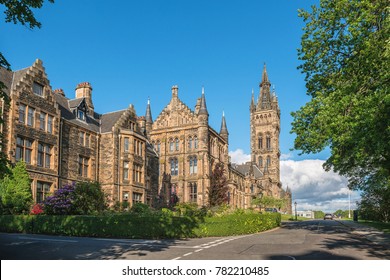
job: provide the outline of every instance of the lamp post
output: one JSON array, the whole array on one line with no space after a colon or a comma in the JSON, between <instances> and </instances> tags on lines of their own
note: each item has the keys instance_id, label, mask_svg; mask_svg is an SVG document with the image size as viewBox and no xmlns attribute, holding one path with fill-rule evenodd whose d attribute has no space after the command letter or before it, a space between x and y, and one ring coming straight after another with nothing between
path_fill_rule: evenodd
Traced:
<instances>
[{"instance_id":1,"label":"lamp post","mask_svg":"<svg viewBox=\"0 0 390 280\"><path fill-rule=\"evenodd\" d=\"M297 202L296 201L294 202L295 208L295 220L297 220L297 211L296 206L297 208Z\"/></svg>"}]
</instances>

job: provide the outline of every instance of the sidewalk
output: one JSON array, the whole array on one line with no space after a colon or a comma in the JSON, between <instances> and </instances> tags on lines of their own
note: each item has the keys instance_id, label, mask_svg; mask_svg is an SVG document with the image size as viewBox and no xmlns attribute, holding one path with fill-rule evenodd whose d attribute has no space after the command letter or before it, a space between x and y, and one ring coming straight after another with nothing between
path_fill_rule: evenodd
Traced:
<instances>
[{"instance_id":1,"label":"sidewalk","mask_svg":"<svg viewBox=\"0 0 390 280\"><path fill-rule=\"evenodd\" d=\"M364 225L357 222L344 220L335 220L338 222L351 229L351 233L365 236L365 238L375 243L386 245L390 246L390 234L385 233L375 228Z\"/></svg>"}]
</instances>

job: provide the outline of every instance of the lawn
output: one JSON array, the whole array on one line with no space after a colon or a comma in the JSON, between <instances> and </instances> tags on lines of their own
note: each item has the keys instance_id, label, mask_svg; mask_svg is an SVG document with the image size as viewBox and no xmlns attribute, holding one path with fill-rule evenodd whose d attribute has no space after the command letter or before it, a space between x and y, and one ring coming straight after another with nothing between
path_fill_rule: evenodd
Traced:
<instances>
[{"instance_id":1,"label":"lawn","mask_svg":"<svg viewBox=\"0 0 390 280\"><path fill-rule=\"evenodd\" d=\"M359 220L358 223L369 226L373 227L382 231L386 233L390 234L390 223L387 223L375 221L363 220Z\"/></svg>"}]
</instances>

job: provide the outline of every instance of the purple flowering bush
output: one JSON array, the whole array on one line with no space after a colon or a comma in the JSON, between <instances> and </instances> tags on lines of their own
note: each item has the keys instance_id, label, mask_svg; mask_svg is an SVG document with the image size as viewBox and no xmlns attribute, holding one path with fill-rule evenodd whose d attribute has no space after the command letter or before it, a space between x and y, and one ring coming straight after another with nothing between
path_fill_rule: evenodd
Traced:
<instances>
[{"instance_id":1,"label":"purple flowering bush","mask_svg":"<svg viewBox=\"0 0 390 280\"><path fill-rule=\"evenodd\" d=\"M44 207L45 214L52 215L69 215L74 214L74 206L73 202L75 201L75 190L76 186L73 182L72 184L68 184L59 189L55 191L54 195L47 197L43 203Z\"/></svg>"}]
</instances>

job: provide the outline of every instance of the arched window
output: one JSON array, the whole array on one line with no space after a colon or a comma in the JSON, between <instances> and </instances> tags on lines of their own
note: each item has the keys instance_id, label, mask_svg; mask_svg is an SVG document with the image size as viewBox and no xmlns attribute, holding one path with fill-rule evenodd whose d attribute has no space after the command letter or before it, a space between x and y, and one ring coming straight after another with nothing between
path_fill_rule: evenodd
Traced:
<instances>
[{"instance_id":1,"label":"arched window","mask_svg":"<svg viewBox=\"0 0 390 280\"><path fill-rule=\"evenodd\" d=\"M179 151L179 140L177 137L175 140L175 150L178 151Z\"/></svg>"},{"instance_id":2,"label":"arched window","mask_svg":"<svg viewBox=\"0 0 390 280\"><path fill-rule=\"evenodd\" d=\"M271 157L269 156L267 156L266 164L268 168L271 164Z\"/></svg>"},{"instance_id":3,"label":"arched window","mask_svg":"<svg viewBox=\"0 0 390 280\"><path fill-rule=\"evenodd\" d=\"M190 151L191 150L193 145L193 141L192 137L189 137L188 147Z\"/></svg>"},{"instance_id":4,"label":"arched window","mask_svg":"<svg viewBox=\"0 0 390 280\"><path fill-rule=\"evenodd\" d=\"M258 148L261 149L263 148L263 137L261 136L259 136L258 141Z\"/></svg>"},{"instance_id":5,"label":"arched window","mask_svg":"<svg viewBox=\"0 0 390 280\"><path fill-rule=\"evenodd\" d=\"M263 158L260 156L258 161L259 165L259 167L263 167Z\"/></svg>"},{"instance_id":6,"label":"arched window","mask_svg":"<svg viewBox=\"0 0 390 280\"><path fill-rule=\"evenodd\" d=\"M170 139L169 142L169 151L172 152L174 151L174 143L172 139Z\"/></svg>"},{"instance_id":7,"label":"arched window","mask_svg":"<svg viewBox=\"0 0 390 280\"><path fill-rule=\"evenodd\" d=\"M194 148L197 149L198 147L198 140L197 136L194 136Z\"/></svg>"},{"instance_id":8,"label":"arched window","mask_svg":"<svg viewBox=\"0 0 390 280\"><path fill-rule=\"evenodd\" d=\"M156 148L158 154L160 154L161 149L161 145L160 141L157 141Z\"/></svg>"},{"instance_id":9,"label":"arched window","mask_svg":"<svg viewBox=\"0 0 390 280\"><path fill-rule=\"evenodd\" d=\"M195 183L190 183L189 186L189 192L190 198L190 202L192 202L196 203L197 201L197 184Z\"/></svg>"},{"instance_id":10,"label":"arched window","mask_svg":"<svg viewBox=\"0 0 390 280\"><path fill-rule=\"evenodd\" d=\"M266 138L266 149L269 150L271 149L271 138L272 137L268 136Z\"/></svg>"},{"instance_id":11,"label":"arched window","mask_svg":"<svg viewBox=\"0 0 390 280\"><path fill-rule=\"evenodd\" d=\"M189 158L190 166L190 174L197 174L197 167L198 169L197 162L197 157L193 156L195 157L191 157Z\"/></svg>"},{"instance_id":12,"label":"arched window","mask_svg":"<svg viewBox=\"0 0 390 280\"><path fill-rule=\"evenodd\" d=\"M177 158L172 158L170 161L171 171L171 175L173 176L177 176L178 174L178 162Z\"/></svg>"}]
</instances>

